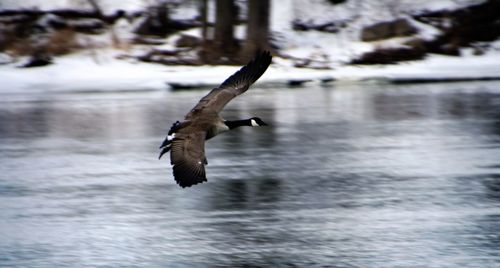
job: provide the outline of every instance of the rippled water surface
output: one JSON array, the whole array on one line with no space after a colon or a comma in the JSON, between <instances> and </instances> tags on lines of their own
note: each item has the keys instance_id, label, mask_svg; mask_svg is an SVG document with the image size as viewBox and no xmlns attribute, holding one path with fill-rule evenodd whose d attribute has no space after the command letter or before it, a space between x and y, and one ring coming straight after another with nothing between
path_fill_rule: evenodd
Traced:
<instances>
[{"instance_id":1,"label":"rippled water surface","mask_svg":"<svg viewBox=\"0 0 500 268\"><path fill-rule=\"evenodd\" d=\"M4 94L0 96L0 267L310 267L500 267L500 82L393 85L343 85L290 88L254 88L230 104L223 114L227 119L259 116L272 126L241 129L218 136L206 143L208 183L182 190L174 183L168 158L157 160L159 146L172 122L180 119L206 91L163 92L67 93L40 95Z\"/></svg>"}]
</instances>

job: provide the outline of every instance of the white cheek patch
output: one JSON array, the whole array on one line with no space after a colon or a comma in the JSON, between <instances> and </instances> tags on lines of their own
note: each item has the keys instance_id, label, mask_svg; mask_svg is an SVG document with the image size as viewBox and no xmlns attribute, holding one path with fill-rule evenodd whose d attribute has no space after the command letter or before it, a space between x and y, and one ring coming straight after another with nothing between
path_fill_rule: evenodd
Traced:
<instances>
[{"instance_id":1,"label":"white cheek patch","mask_svg":"<svg viewBox=\"0 0 500 268\"><path fill-rule=\"evenodd\" d=\"M170 141L172 141L175 137L175 133L171 133L173 134L167 136L167 140Z\"/></svg>"},{"instance_id":2,"label":"white cheek patch","mask_svg":"<svg viewBox=\"0 0 500 268\"><path fill-rule=\"evenodd\" d=\"M255 127L260 125L258 124L257 123L254 119L251 119L251 124L254 128Z\"/></svg>"}]
</instances>

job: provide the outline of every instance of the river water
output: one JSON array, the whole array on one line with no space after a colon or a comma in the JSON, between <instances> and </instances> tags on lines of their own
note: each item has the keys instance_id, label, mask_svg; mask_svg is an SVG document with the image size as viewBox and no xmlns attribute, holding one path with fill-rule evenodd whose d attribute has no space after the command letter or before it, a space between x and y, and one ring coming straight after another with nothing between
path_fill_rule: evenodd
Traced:
<instances>
[{"instance_id":1,"label":"river water","mask_svg":"<svg viewBox=\"0 0 500 268\"><path fill-rule=\"evenodd\" d=\"M1 94L0 102L0 267L470 267L500 267L500 82L495 82L408 85L354 84L315 85L292 88L255 87L229 104L223 114L228 119L260 116L270 127L240 129L214 138L206 144L208 182L185 189L178 187L173 180L168 156L158 161L158 147L172 122L181 118L206 91L96 93L91 89L77 93L23 94Z\"/></svg>"}]
</instances>

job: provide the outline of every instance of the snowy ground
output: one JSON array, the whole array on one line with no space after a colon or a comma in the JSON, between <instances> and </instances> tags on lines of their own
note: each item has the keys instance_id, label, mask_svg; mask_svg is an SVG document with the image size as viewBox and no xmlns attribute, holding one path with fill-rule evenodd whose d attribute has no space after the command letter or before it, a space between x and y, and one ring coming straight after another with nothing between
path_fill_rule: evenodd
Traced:
<instances>
[{"instance_id":1,"label":"snowy ground","mask_svg":"<svg viewBox=\"0 0 500 268\"><path fill-rule=\"evenodd\" d=\"M404 5L395 0L384 0L377 4L372 1L348 1L346 5L325 6L324 1L280 0L278 8L272 8L271 23L273 35L280 43L280 53L294 58L310 59L318 63L318 67L327 67L332 69L319 70L294 68L293 61L275 57L272 66L258 82L263 83L287 83L295 81L362 81L371 80L394 81L413 81L500 78L500 40L492 43L484 55L475 56L468 50L464 50L461 57L430 55L424 60L383 66L350 66L344 64L361 54L375 48L400 46L405 40L401 37L375 42L359 42L359 33L363 26L389 19L395 15L422 10L454 9L463 6L481 2L481 0L443 0L405 1ZM23 63L23 59L0 66L0 92L91 91L130 90L166 90L173 84L188 86L210 86L217 85L239 68L232 66L165 66L140 62L130 59L116 59L120 55L126 54L134 56L141 55L152 48L136 46L125 51L110 48L110 32L98 36L86 37L81 43L89 43L95 49L55 58L55 64L38 68L17 68ZM336 14L339 20L350 21L350 26L335 34L312 31L299 32L291 30L291 20L300 19L306 21L323 22L328 19L327 14ZM41 9L53 9L71 6L80 7L87 5L87 1L63 0L42 2L38 1L15 1L5 0L0 4L1 8L27 8L35 6ZM123 1L118 7L115 1L100 1L104 10L109 13L114 7L131 11L143 9L149 2L134 0ZM114 34L125 43L134 37L131 33L134 26L124 19L114 25ZM419 30L419 36L425 39L432 38L439 32L431 26L412 21ZM167 39L164 45L155 48L159 49L172 49L178 35ZM182 33L197 36L201 35L199 29L192 29ZM243 38L245 27L239 26L236 30L238 37ZM194 15L183 11L183 16ZM273 1L271 6L276 6L278 1ZM186 9L193 10L192 6L187 5ZM307 9L299 8L307 5Z\"/></svg>"},{"instance_id":2,"label":"snowy ground","mask_svg":"<svg viewBox=\"0 0 500 268\"><path fill-rule=\"evenodd\" d=\"M239 68L232 66L165 66L120 59L116 59L117 51L105 50L91 56L85 53L74 54L56 59L56 63L45 67L33 68L17 68L15 64L4 65L0 67L1 92L24 93L47 91L57 92L64 91L76 91L165 90L169 88L169 84L177 84L189 86L213 86L218 84ZM353 81L361 82L369 80L400 81L471 79L500 78L500 53L488 53L481 56L452 57L433 55L422 61L409 62L396 65L374 66L341 66L332 70L320 70L304 69L291 67L288 61L279 58L275 58L271 67L258 82L262 83L283 84L293 81L325 81L334 80L338 82Z\"/></svg>"}]
</instances>

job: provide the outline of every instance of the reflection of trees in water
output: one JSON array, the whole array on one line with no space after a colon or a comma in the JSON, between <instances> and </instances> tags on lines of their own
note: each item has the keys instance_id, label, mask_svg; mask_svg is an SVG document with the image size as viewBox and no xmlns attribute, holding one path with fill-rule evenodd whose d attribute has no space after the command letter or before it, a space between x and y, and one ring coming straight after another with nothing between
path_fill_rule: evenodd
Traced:
<instances>
[{"instance_id":1,"label":"reflection of trees in water","mask_svg":"<svg viewBox=\"0 0 500 268\"><path fill-rule=\"evenodd\" d=\"M248 109L240 110L231 109L223 114L224 118L228 120L241 119L249 118L255 116L261 117L270 126L258 127L241 127L219 135L206 143L206 153L211 156L208 160L210 166L211 161L210 158L215 157L217 161L224 161L228 163L229 168L247 163L253 163L259 166L259 174L269 174L270 170L266 164L266 159L270 150L279 144L277 131L277 127L274 123L273 118L274 112L274 108L268 109L264 112L257 107L252 106ZM243 171L238 173L251 179L255 174L255 168L252 168L252 174L243 174L245 167L243 167ZM222 150L223 154L216 153Z\"/></svg>"},{"instance_id":2,"label":"reflection of trees in water","mask_svg":"<svg viewBox=\"0 0 500 268\"><path fill-rule=\"evenodd\" d=\"M472 218L475 219L473 223L475 228L473 237L476 238L470 243L474 243L479 253L483 254L486 252L497 251L500 247L500 224L500 215L497 213L486 213ZM484 194L482 202L489 205L488 207L497 208L500 203L500 174L496 173L475 176L469 179L481 181L484 186ZM500 166L490 166L487 168L498 170ZM493 259L495 257L489 256Z\"/></svg>"},{"instance_id":3,"label":"reflection of trees in water","mask_svg":"<svg viewBox=\"0 0 500 268\"><path fill-rule=\"evenodd\" d=\"M484 247L487 252L499 250L500 246L500 236L497 234L500 234L500 215L496 214L488 214L490 215L485 215L479 218L475 223L478 230L480 230L482 239L479 240L478 243L480 247Z\"/></svg>"},{"instance_id":4,"label":"reflection of trees in water","mask_svg":"<svg viewBox=\"0 0 500 268\"><path fill-rule=\"evenodd\" d=\"M40 137L54 137L78 139L104 138L108 140L138 136L144 137L159 134L159 140L163 138L163 131L169 127L173 121L166 122L165 118L172 112L173 105L158 105L155 100L151 105L144 105L131 102L111 99L97 102L92 100L84 101L61 101L57 99L31 102L27 106L5 108L0 114L0 135L8 137L29 137L33 138Z\"/></svg>"},{"instance_id":5,"label":"reflection of trees in water","mask_svg":"<svg viewBox=\"0 0 500 268\"><path fill-rule=\"evenodd\" d=\"M254 210L258 210L276 207L281 199L281 195L283 192L281 188L281 181L276 179L271 178L265 176L261 177L256 177L234 180L236 179L227 179L219 182L216 187L211 187L212 194L206 197L210 210L222 211L229 210L245 210L249 211Z\"/></svg>"},{"instance_id":6,"label":"reflection of trees in water","mask_svg":"<svg viewBox=\"0 0 500 268\"><path fill-rule=\"evenodd\" d=\"M210 187L211 193L206 200L210 210L217 212L228 212L228 214L222 213L215 219L206 223L210 229L216 230L205 234L211 239L213 248L225 252L227 265L233 267L238 267L248 265L268 264L273 262L282 263L287 261L282 254L283 246L297 240L293 233L286 228L287 224L283 222L279 214L282 195L284 194L280 180L264 176L250 178L242 180L226 180L217 184L217 187ZM275 253L280 250L280 254Z\"/></svg>"},{"instance_id":7,"label":"reflection of trees in water","mask_svg":"<svg viewBox=\"0 0 500 268\"><path fill-rule=\"evenodd\" d=\"M489 200L495 201L500 203L500 174L498 173L493 173L491 174L486 174L474 179L478 179L482 181L484 186L485 186L485 198ZM499 170L500 169L500 165L496 166L492 166L486 168L497 170Z\"/></svg>"},{"instance_id":8,"label":"reflection of trees in water","mask_svg":"<svg viewBox=\"0 0 500 268\"><path fill-rule=\"evenodd\" d=\"M469 94L462 93L458 94L445 94L439 97L440 117L446 119L450 118L465 119L473 119L474 125L476 127L472 127L468 130L476 132L480 130L483 134L496 136L500 136L500 110L498 105L500 100L500 94L490 93L477 93Z\"/></svg>"},{"instance_id":9,"label":"reflection of trees in water","mask_svg":"<svg viewBox=\"0 0 500 268\"><path fill-rule=\"evenodd\" d=\"M389 121L398 120L409 120L413 119L426 118L431 116L435 109L435 101L433 96L425 95L393 95L381 93L373 95L372 104L372 116L377 120L385 120Z\"/></svg>"},{"instance_id":10,"label":"reflection of trees in water","mask_svg":"<svg viewBox=\"0 0 500 268\"><path fill-rule=\"evenodd\" d=\"M33 137L91 138L107 154L97 161L110 158L109 167L132 165L116 176L127 178L125 186L111 189L121 203L104 207L132 213L150 213L153 226L143 224L145 217L132 218L144 227L145 236L182 233L183 247L209 246L208 253L199 257L227 267L277 265L330 257L330 249L345 249L340 253L342 261L355 259L355 252L395 253L410 254L420 249L411 246L425 246L432 253L440 254L439 249L450 246L451 250L463 250L466 257L481 250L495 261L499 257L493 255L500 246L498 235L500 229L496 206L500 200L500 165L496 164L500 116L497 94L414 91L324 90L307 89L279 90L281 101L266 97L263 105L247 95L223 114L229 119L258 116L272 125L264 128L247 128L223 134L208 142L206 150L215 158L209 158L208 182L189 189L181 189L171 181L167 185L161 181L172 178L168 162L155 162L155 155L140 155L141 150L155 150L173 121L181 119L198 98L195 93L168 94L163 98L148 98L141 100L126 100L39 102L0 108L0 138L20 137L27 140ZM130 163L110 152L108 144L121 139ZM386 230L409 246L399 248L399 241L385 240L387 247L374 251ZM166 240L172 255L177 254L179 239L166 237L155 245L163 249ZM425 226L424 236L411 230L425 223L426 211L439 226ZM464 173L484 172L461 180L440 174ZM448 209L459 221L455 223L436 214ZM438 131L432 131L427 119L445 122ZM154 224L171 231L155 233ZM156 176L162 179L144 183L143 179ZM143 139L154 143L150 148L144 149ZM417 143L407 143L409 139L418 139L423 132L423 138ZM78 175L85 179L89 176L86 171ZM103 176L108 177L109 173L105 164ZM363 226L345 231L342 227ZM129 150L134 146L143 147L139 150ZM302 249L316 256L302 254ZM435 167L429 167L434 161L438 162Z\"/></svg>"},{"instance_id":11,"label":"reflection of trees in water","mask_svg":"<svg viewBox=\"0 0 500 268\"><path fill-rule=\"evenodd\" d=\"M32 138L43 137L87 138L98 135L105 127L99 128L99 126L103 126L109 123L104 121L106 112L100 111L103 115L97 114L95 118L91 115L90 111L83 111L70 105L66 107L56 107L52 101L32 102L28 108L17 108L11 111L4 112L0 120L0 126L2 129L2 135L10 135L17 138L22 137Z\"/></svg>"},{"instance_id":12,"label":"reflection of trees in water","mask_svg":"<svg viewBox=\"0 0 500 268\"><path fill-rule=\"evenodd\" d=\"M386 120L409 120L423 118L435 119L462 118L467 118L500 119L500 111L498 108L498 99L500 99L500 94L488 93L467 93L455 92L452 90L444 92L431 94L427 91L420 92L414 92L410 94L379 91L372 96L372 114L375 119Z\"/></svg>"},{"instance_id":13,"label":"reflection of trees in water","mask_svg":"<svg viewBox=\"0 0 500 268\"><path fill-rule=\"evenodd\" d=\"M40 106L24 108L19 108L11 110L7 109L0 111L0 137L5 138L34 138L46 136L49 131L50 127L48 124L48 118L51 112L50 105L44 104L40 104Z\"/></svg>"},{"instance_id":14,"label":"reflection of trees in water","mask_svg":"<svg viewBox=\"0 0 500 268\"><path fill-rule=\"evenodd\" d=\"M210 205L210 210L243 210L248 208L249 204L248 197L249 191L248 186L246 181L242 180L227 180L222 183L218 185L223 188L216 189L216 193L214 193L214 196L209 197Z\"/></svg>"},{"instance_id":15,"label":"reflection of trees in water","mask_svg":"<svg viewBox=\"0 0 500 268\"><path fill-rule=\"evenodd\" d=\"M500 115L500 112L494 102L494 98L500 98L500 94L482 93L467 94L463 93L443 94L439 97L439 104L442 108L441 111L444 116L458 118L489 118L493 115Z\"/></svg>"},{"instance_id":16,"label":"reflection of trees in water","mask_svg":"<svg viewBox=\"0 0 500 268\"><path fill-rule=\"evenodd\" d=\"M446 235L446 239L452 241L456 248L463 249L467 254L472 255L476 258L486 260L489 258L496 259L489 253L497 251L500 246L500 217L497 212L498 205L500 202L500 174L496 172L488 173L484 173L478 170L478 173L465 176L460 176L449 179L456 185L451 185L447 188L453 189L453 195L448 197L448 201L452 207L456 207L460 211L458 215L462 220L455 223L456 227L447 231ZM500 165L487 165L482 167L486 172L491 171L499 171Z\"/></svg>"}]
</instances>

